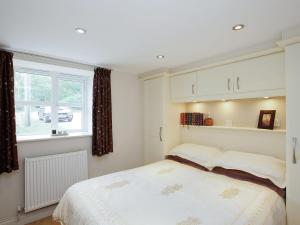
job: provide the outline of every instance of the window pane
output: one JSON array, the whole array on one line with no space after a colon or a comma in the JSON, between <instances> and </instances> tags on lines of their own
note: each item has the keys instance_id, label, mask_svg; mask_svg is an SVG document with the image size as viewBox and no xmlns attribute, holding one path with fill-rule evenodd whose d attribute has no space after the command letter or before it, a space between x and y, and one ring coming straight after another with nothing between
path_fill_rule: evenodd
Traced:
<instances>
[{"instance_id":1,"label":"window pane","mask_svg":"<svg viewBox=\"0 0 300 225\"><path fill-rule=\"evenodd\" d=\"M25 87L24 85L25 75L21 73L17 72L15 74L15 79L14 77L15 81L14 85L15 91L15 100L18 101L18 100L20 101L24 101L25 99Z\"/></svg>"},{"instance_id":2,"label":"window pane","mask_svg":"<svg viewBox=\"0 0 300 225\"><path fill-rule=\"evenodd\" d=\"M16 125L17 135L35 135L50 134L51 132L51 107L49 106L42 106L44 107L36 106L18 106L17 104L16 109Z\"/></svg>"},{"instance_id":3,"label":"window pane","mask_svg":"<svg viewBox=\"0 0 300 225\"><path fill-rule=\"evenodd\" d=\"M63 80L59 80L59 103L62 104L68 104L82 106L83 98L83 89L84 83L83 81Z\"/></svg>"},{"instance_id":4,"label":"window pane","mask_svg":"<svg viewBox=\"0 0 300 225\"><path fill-rule=\"evenodd\" d=\"M51 99L51 87L52 85L50 76L46 76L33 74L32 76L31 74L31 100L34 101L44 101L49 102Z\"/></svg>"},{"instance_id":5,"label":"window pane","mask_svg":"<svg viewBox=\"0 0 300 225\"><path fill-rule=\"evenodd\" d=\"M59 121L58 125L58 129L61 130L78 130L82 129L82 108L78 107L59 107L58 114Z\"/></svg>"},{"instance_id":6,"label":"window pane","mask_svg":"<svg viewBox=\"0 0 300 225\"><path fill-rule=\"evenodd\" d=\"M15 75L15 99L18 101L36 101L47 102L51 101L51 77L49 76L42 75L16 72Z\"/></svg>"}]
</instances>

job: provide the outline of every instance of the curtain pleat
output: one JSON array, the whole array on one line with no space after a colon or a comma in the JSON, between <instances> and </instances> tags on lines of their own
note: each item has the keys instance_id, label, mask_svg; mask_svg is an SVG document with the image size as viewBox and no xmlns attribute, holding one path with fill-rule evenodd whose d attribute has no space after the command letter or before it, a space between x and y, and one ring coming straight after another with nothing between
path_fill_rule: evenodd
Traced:
<instances>
[{"instance_id":1,"label":"curtain pleat","mask_svg":"<svg viewBox=\"0 0 300 225\"><path fill-rule=\"evenodd\" d=\"M111 71L107 69L101 68L96 68L95 71L93 85L93 130L92 151L93 155L101 156L108 153L113 152L113 145L112 122L112 116L111 93Z\"/></svg>"}]
</instances>

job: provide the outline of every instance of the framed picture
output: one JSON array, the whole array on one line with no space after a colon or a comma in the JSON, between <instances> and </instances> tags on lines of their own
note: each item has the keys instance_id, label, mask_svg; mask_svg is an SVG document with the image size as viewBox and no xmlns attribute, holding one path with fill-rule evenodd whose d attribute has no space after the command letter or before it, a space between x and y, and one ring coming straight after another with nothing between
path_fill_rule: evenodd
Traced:
<instances>
[{"instance_id":1,"label":"framed picture","mask_svg":"<svg viewBox=\"0 0 300 225\"><path fill-rule=\"evenodd\" d=\"M276 110L261 110L260 113L259 117L258 128L263 129L268 129L272 130L274 127L274 123Z\"/></svg>"}]
</instances>

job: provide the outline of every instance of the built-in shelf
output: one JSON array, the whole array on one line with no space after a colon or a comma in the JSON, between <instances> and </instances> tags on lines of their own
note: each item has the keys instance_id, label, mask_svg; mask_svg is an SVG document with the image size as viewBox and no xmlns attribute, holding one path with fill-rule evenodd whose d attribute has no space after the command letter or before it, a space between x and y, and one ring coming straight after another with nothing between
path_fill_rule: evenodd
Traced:
<instances>
[{"instance_id":1,"label":"built-in shelf","mask_svg":"<svg viewBox=\"0 0 300 225\"><path fill-rule=\"evenodd\" d=\"M190 128L209 129L218 129L231 130L246 131L263 132L272 133L276 133L285 134L286 132L286 130L280 129L269 130L267 129L261 129L250 127L238 127L220 126L197 126L189 125L185 125L181 127L185 127Z\"/></svg>"}]
</instances>

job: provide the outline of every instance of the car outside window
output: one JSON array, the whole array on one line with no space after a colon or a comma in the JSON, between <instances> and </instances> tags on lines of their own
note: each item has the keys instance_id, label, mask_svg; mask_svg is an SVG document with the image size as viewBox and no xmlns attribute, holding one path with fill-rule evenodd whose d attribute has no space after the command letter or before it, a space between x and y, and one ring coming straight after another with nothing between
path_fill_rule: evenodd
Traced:
<instances>
[{"instance_id":1,"label":"car outside window","mask_svg":"<svg viewBox=\"0 0 300 225\"><path fill-rule=\"evenodd\" d=\"M17 68L15 71L15 88L16 120L17 136L40 135L51 134L51 130L56 130L72 132L87 132L87 79L83 76L62 74L45 71L40 71L23 68Z\"/></svg>"}]
</instances>

